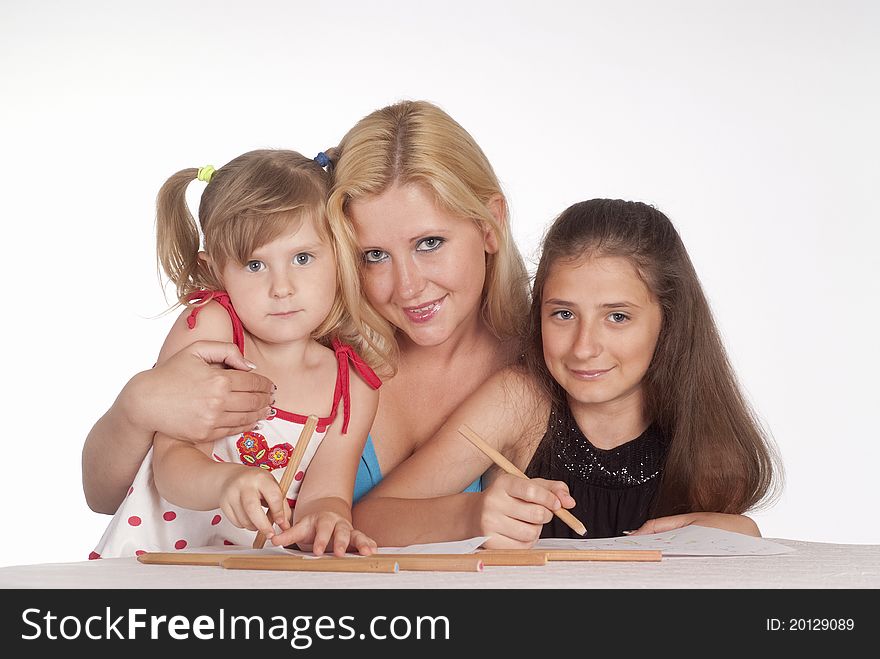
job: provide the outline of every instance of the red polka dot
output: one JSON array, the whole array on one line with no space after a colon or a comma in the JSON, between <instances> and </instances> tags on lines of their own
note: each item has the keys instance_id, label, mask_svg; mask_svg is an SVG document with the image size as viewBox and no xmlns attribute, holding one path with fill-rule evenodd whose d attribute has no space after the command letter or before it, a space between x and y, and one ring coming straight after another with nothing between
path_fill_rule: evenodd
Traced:
<instances>
[{"instance_id":1,"label":"red polka dot","mask_svg":"<svg viewBox=\"0 0 880 659\"><path fill-rule=\"evenodd\" d=\"M88 558L89 560L93 560L100 559L101 555L93 551L89 554Z\"/></svg>"},{"instance_id":2,"label":"red polka dot","mask_svg":"<svg viewBox=\"0 0 880 659\"><path fill-rule=\"evenodd\" d=\"M172 511L168 511L163 514L163 519L166 521L173 521L177 517L176 513Z\"/></svg>"},{"instance_id":3,"label":"red polka dot","mask_svg":"<svg viewBox=\"0 0 880 659\"><path fill-rule=\"evenodd\" d=\"M127 519L129 525L134 526L139 526L142 522L141 518L137 516L132 516Z\"/></svg>"},{"instance_id":4,"label":"red polka dot","mask_svg":"<svg viewBox=\"0 0 880 659\"><path fill-rule=\"evenodd\" d=\"M133 491L133 486L131 487L130 488L128 492L129 496Z\"/></svg>"},{"instance_id":5,"label":"red polka dot","mask_svg":"<svg viewBox=\"0 0 880 659\"><path fill-rule=\"evenodd\" d=\"M140 556L146 553L144 550L136 550L135 553L136 556Z\"/></svg>"},{"instance_id":6,"label":"red polka dot","mask_svg":"<svg viewBox=\"0 0 880 659\"><path fill-rule=\"evenodd\" d=\"M182 539L175 542L174 548L179 550L184 549L187 545L187 541Z\"/></svg>"},{"instance_id":7,"label":"red polka dot","mask_svg":"<svg viewBox=\"0 0 880 659\"><path fill-rule=\"evenodd\" d=\"M220 523L221 521L221 517L218 513L212 518L211 525L216 525Z\"/></svg>"},{"instance_id":8,"label":"red polka dot","mask_svg":"<svg viewBox=\"0 0 880 659\"><path fill-rule=\"evenodd\" d=\"M224 545L234 545L234 543L228 540L225 540L224 538Z\"/></svg>"},{"instance_id":9,"label":"red polka dot","mask_svg":"<svg viewBox=\"0 0 880 659\"><path fill-rule=\"evenodd\" d=\"M300 471L295 474L294 478L297 482L302 480L304 476L304 471Z\"/></svg>"},{"instance_id":10,"label":"red polka dot","mask_svg":"<svg viewBox=\"0 0 880 659\"><path fill-rule=\"evenodd\" d=\"M296 499L287 498L287 502L290 507L293 508L296 506Z\"/></svg>"}]
</instances>

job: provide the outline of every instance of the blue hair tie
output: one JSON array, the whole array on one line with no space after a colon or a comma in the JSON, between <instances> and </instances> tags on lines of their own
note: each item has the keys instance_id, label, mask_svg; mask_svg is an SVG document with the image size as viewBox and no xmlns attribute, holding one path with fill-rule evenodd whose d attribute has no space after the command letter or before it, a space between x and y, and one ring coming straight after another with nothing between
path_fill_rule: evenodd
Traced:
<instances>
[{"instance_id":1,"label":"blue hair tie","mask_svg":"<svg viewBox=\"0 0 880 659\"><path fill-rule=\"evenodd\" d=\"M330 159L323 151L318 153L314 160L314 161L318 163L320 167L325 168L330 164Z\"/></svg>"}]
</instances>

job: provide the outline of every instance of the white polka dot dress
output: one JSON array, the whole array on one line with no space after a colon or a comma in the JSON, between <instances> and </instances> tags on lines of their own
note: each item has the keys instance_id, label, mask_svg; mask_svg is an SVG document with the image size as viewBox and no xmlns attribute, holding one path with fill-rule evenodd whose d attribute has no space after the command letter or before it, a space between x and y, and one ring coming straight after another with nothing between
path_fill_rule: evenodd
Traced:
<instances>
[{"instance_id":1,"label":"white polka dot dress","mask_svg":"<svg viewBox=\"0 0 880 659\"><path fill-rule=\"evenodd\" d=\"M169 551L195 547L234 545L252 546L256 532L235 527L219 509L208 511L194 511L174 505L160 496L153 482L153 455L152 448L145 458L125 499L111 521L90 558L136 556L149 551ZM267 469L279 481L293 452L304 423L296 421L295 416L278 409L272 419L261 422L258 430L221 439L214 443L212 456L215 461L237 463L249 468ZM319 426L313 434L287 495L289 503L293 509L305 473L326 432L327 425Z\"/></svg>"}]
</instances>

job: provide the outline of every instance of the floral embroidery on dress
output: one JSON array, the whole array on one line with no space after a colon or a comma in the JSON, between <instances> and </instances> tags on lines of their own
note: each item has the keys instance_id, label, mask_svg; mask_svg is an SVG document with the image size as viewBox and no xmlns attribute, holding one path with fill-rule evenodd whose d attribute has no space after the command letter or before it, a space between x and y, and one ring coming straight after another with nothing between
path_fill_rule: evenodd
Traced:
<instances>
[{"instance_id":1,"label":"floral embroidery on dress","mask_svg":"<svg viewBox=\"0 0 880 659\"><path fill-rule=\"evenodd\" d=\"M288 443L282 443L269 447L264 436L255 432L245 432L238 439L236 445L243 464L262 468L270 471L276 469L285 467L288 463L293 452L293 447Z\"/></svg>"}]
</instances>

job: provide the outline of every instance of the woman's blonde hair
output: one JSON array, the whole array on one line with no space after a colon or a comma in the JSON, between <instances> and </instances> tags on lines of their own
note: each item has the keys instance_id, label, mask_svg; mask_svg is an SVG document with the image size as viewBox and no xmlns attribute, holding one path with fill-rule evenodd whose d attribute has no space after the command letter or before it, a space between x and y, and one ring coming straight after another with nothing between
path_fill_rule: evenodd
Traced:
<instances>
[{"instance_id":1,"label":"woman's blonde hair","mask_svg":"<svg viewBox=\"0 0 880 659\"><path fill-rule=\"evenodd\" d=\"M440 207L458 217L472 220L481 230L490 229L494 232L499 248L495 254L486 254L486 278L482 296L481 317L496 337L503 340L520 336L528 315L528 278L523 261L509 230L507 205L498 180L486 156L468 132L439 107L424 101L404 101L378 110L361 119L343 138L338 147L327 152L332 162L332 185L328 205L328 217L331 225L360 264L363 258L348 213L351 201L382 193L394 184L418 184L430 191ZM385 329L377 343L383 343L391 355L397 354L391 325L384 321ZM501 200L503 216L500 223L489 209L494 200Z\"/></svg>"},{"instance_id":2,"label":"woman's blonde hair","mask_svg":"<svg viewBox=\"0 0 880 659\"><path fill-rule=\"evenodd\" d=\"M171 176L161 188L157 200L157 255L159 264L175 287L179 304L190 306L190 294L203 290L219 290L223 287L218 274L229 261L244 265L256 249L284 235L307 219L311 220L320 236L334 248L337 264L337 293L329 315L311 335L327 345L334 338L348 342L374 367L383 361L355 325L350 309L360 304L361 296L357 278L350 282L343 275L343 271L358 268L356 263L345 263L355 257L347 250L339 250L339 241L328 221L325 207L329 186L328 175L317 162L296 152L287 150L254 150L237 157L213 173L201 196L197 224L188 208L185 195L189 183L196 179L199 171L195 168L184 169ZM199 257L201 245L199 228L204 239L203 249L210 258L209 263Z\"/></svg>"}]
</instances>

